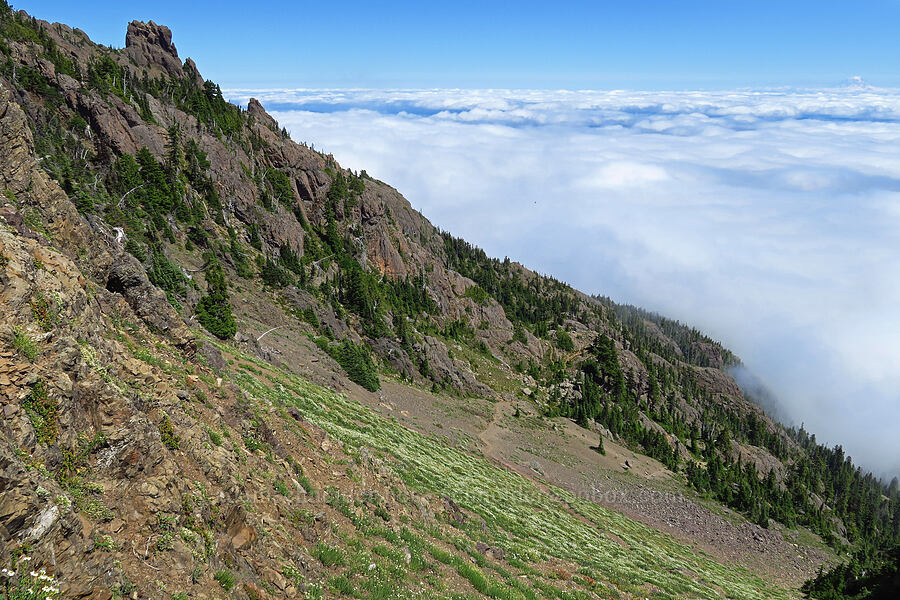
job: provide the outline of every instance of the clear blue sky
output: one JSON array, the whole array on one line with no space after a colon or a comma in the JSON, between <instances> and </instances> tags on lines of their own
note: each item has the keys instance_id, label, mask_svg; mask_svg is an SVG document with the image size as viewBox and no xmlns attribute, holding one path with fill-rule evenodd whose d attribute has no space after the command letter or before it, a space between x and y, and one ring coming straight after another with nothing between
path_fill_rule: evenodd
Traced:
<instances>
[{"instance_id":1,"label":"clear blue sky","mask_svg":"<svg viewBox=\"0 0 900 600\"><path fill-rule=\"evenodd\" d=\"M856 74L875 85L900 86L900 0L827 1L661 1L481 2L365 1L327 2L222 0L130 2L119 0L12 0L12 5L45 20L64 22L83 29L97 42L122 47L128 20L154 20L171 28L181 57L193 57L204 75L226 87L380 87L610 88L671 89L787 85L808 86L835 85Z\"/></svg>"}]
</instances>

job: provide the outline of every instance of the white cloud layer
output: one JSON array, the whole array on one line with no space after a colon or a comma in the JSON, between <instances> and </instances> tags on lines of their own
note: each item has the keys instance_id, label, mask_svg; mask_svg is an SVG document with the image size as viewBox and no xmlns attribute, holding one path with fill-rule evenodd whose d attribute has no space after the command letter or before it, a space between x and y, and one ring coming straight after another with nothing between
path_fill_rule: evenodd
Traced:
<instances>
[{"instance_id":1,"label":"white cloud layer","mask_svg":"<svg viewBox=\"0 0 900 600\"><path fill-rule=\"evenodd\" d=\"M509 256L539 271L552 274L584 290L642 306L699 327L731 347L785 402L787 415L832 443L841 443L857 460L883 474L900 472L900 91L857 86L822 90L750 90L719 92L388 90L232 90L226 95L240 103L255 95L296 140L305 140L334 155L344 165L391 183L437 225L481 246L493 256Z\"/></svg>"}]
</instances>

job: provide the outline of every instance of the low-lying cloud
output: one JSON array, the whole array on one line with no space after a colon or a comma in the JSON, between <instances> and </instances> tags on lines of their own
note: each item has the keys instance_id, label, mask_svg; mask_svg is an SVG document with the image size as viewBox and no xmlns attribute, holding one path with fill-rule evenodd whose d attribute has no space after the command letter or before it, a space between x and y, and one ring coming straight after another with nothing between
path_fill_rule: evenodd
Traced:
<instances>
[{"instance_id":1,"label":"low-lying cloud","mask_svg":"<svg viewBox=\"0 0 900 600\"><path fill-rule=\"evenodd\" d=\"M700 327L733 349L783 400L787 417L817 433L820 440L842 444L854 458L884 475L900 472L900 153L900 91L859 86L824 90L750 90L714 92L392 90L231 90L228 97L242 104L255 95L293 136L334 155L344 165L391 183L436 224L483 247L493 256L508 256L588 291L642 306Z\"/></svg>"}]
</instances>

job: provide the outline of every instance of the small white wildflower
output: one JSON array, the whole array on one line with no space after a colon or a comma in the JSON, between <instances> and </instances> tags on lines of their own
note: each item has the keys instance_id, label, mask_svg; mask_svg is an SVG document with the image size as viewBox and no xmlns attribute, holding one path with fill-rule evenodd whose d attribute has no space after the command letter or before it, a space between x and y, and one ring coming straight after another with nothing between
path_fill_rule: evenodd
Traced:
<instances>
[{"instance_id":1,"label":"small white wildflower","mask_svg":"<svg viewBox=\"0 0 900 600\"><path fill-rule=\"evenodd\" d=\"M31 571L29 575L33 578L38 578L40 574L36 571Z\"/></svg>"},{"instance_id":2,"label":"small white wildflower","mask_svg":"<svg viewBox=\"0 0 900 600\"><path fill-rule=\"evenodd\" d=\"M24 556L20 557L20 560L24 562L27 562L31 560L31 557L29 556Z\"/></svg>"}]
</instances>

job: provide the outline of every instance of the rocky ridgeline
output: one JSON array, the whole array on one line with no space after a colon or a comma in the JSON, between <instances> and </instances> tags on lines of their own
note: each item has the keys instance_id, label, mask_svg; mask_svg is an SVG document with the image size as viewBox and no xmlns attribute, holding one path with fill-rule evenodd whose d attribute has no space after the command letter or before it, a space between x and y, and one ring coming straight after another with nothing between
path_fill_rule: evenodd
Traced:
<instances>
[{"instance_id":1,"label":"rocky ridgeline","mask_svg":"<svg viewBox=\"0 0 900 600\"><path fill-rule=\"evenodd\" d=\"M70 115L84 115L93 133L81 141L87 152L135 155L144 146L160 159L165 157L168 127L176 125L184 139L196 140L209 161L209 175L225 206L223 223L237 232L241 243L248 243L252 227L260 234L263 254L272 256L285 246L302 257L309 232L302 221L325 228L328 195L335 172L342 171L335 161L287 138L257 100L251 99L246 113L251 117L247 135L258 136L259 143L240 144L220 134L196 117L135 89L130 102L115 94L102 94L66 74L56 74L48 61L35 57L22 46L15 48L18 57L59 82ZM465 293L475 283L446 266L445 250L437 230L391 186L368 179L357 203L352 206L338 204L335 208L337 218L360 245L360 263L396 279L426 274L429 294L439 310L432 316L438 328L455 321L465 322L496 357L507 356L509 362L539 361L551 355L553 345L523 330L524 341L513 341L515 329L500 305L490 296L479 304ZM433 372L431 381L466 394L491 395L491 388L477 381L467 363L450 353L442 339L425 334L415 344L413 357L389 337L371 340L374 351L400 373L416 381L422 381L415 367L418 357L425 356ZM133 78L160 75L203 81L191 59L182 63L167 28L151 23L132 22L129 26L124 51L110 55L124 65ZM261 209L261 192L252 175L266 169L276 169L288 175L291 198L268 211ZM50 23L44 25L60 50L85 64L97 56L78 31ZM575 329L583 329L583 342L588 345L598 329L616 335L603 321L569 321ZM325 317L333 331L361 332L364 325L351 316L335 319ZM640 360L625 351L622 358L639 383L646 379ZM327 315L329 309L307 295L294 305L297 309L310 308ZM336 264L312 275L313 287L336 275ZM526 282L539 277L521 265L514 264L517 276ZM593 299L573 291L587 310L598 310ZM146 100L147 114L142 117L134 97L140 95ZM27 96L22 97L26 111L41 111ZM112 235L111 229L96 221L91 229ZM741 399L741 394L731 380L730 397ZM203 227L211 232L222 228L208 220ZM175 231L180 243L185 233Z\"/></svg>"},{"instance_id":2,"label":"rocky ridgeline","mask_svg":"<svg viewBox=\"0 0 900 600\"><path fill-rule=\"evenodd\" d=\"M321 564L310 561L307 546L327 537L333 522L347 519L326 504L322 490L331 485L352 498L376 498L391 515L420 514L428 500L405 491L406 505L398 503L391 489L406 489L370 456L355 466L356 480L349 479L333 461L347 463L339 447L308 422L301 425L316 445L297 446L295 432L276 418L251 414L240 391L204 364L225 364L217 349L197 340L133 257L122 250L111 235L86 223L63 191L38 168L26 116L5 88L0 95L0 186L7 191L0 209L0 395L3 441L0 454L0 563L10 564L12 554L24 547L54 573L65 574L60 584L65 598L107 598L127 596L161 596L160 581L171 590L189 590L195 598L218 597L211 573L227 568L241 577L243 593L260 598L267 585L281 597L297 597L303 592L299 580L314 579ZM239 439L261 434L275 454L264 458L238 447L210 444L210 430ZM272 482L258 482L258 472L278 466L291 493L273 494ZM274 535L281 553L276 558L255 548L261 530ZM272 531L272 525L301 510L310 517L291 531ZM315 499L298 480L299 472L319 494ZM280 565L289 563L299 579L285 578ZM198 556L206 557L202 573L197 571Z\"/></svg>"}]
</instances>

